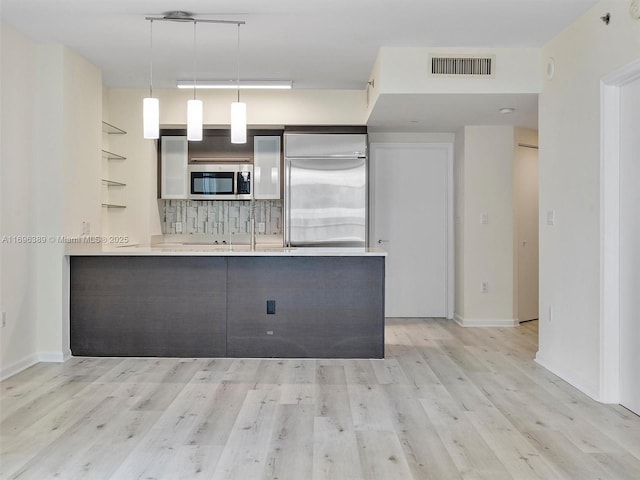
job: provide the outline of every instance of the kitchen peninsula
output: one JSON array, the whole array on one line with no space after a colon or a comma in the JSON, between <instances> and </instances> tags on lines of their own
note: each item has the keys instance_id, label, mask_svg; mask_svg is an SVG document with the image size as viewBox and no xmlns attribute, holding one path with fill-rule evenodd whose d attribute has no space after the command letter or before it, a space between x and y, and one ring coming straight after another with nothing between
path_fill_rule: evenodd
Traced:
<instances>
[{"instance_id":1,"label":"kitchen peninsula","mask_svg":"<svg viewBox=\"0 0 640 480\"><path fill-rule=\"evenodd\" d=\"M73 356L250 357L349 358L384 358L384 250L363 248L298 248L260 247L252 249L246 245L162 245L147 247L84 248L76 244L67 250L70 263L70 343Z\"/></svg>"}]
</instances>

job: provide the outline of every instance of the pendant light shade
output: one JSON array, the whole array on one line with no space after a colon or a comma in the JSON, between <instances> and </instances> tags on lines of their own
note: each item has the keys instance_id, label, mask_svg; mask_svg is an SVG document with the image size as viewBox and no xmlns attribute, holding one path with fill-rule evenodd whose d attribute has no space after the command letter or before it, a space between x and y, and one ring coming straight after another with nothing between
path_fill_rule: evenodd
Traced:
<instances>
[{"instance_id":1,"label":"pendant light shade","mask_svg":"<svg viewBox=\"0 0 640 480\"><path fill-rule=\"evenodd\" d=\"M201 100L192 99L188 101L187 108L187 139L190 141L201 141L203 137L203 105Z\"/></svg>"},{"instance_id":2,"label":"pendant light shade","mask_svg":"<svg viewBox=\"0 0 640 480\"><path fill-rule=\"evenodd\" d=\"M246 103L242 102L233 102L231 105L231 143L238 144L243 144L247 142L247 130L246 132L247 122Z\"/></svg>"},{"instance_id":3,"label":"pendant light shade","mask_svg":"<svg viewBox=\"0 0 640 480\"><path fill-rule=\"evenodd\" d=\"M159 139L159 100L156 98L143 98L143 130L145 139Z\"/></svg>"},{"instance_id":4,"label":"pendant light shade","mask_svg":"<svg viewBox=\"0 0 640 480\"><path fill-rule=\"evenodd\" d=\"M193 81L191 86L193 90L193 98L187 101L187 140L192 141L203 141L203 101L196 99L196 89L200 87L197 81L197 23L216 24L230 24L238 26L237 48L237 78L235 84L237 91L237 101L231 104L231 143L247 143L247 110L246 103L240 102L240 26L246 23L244 21L209 19L197 19L187 12L179 11L173 11L161 16L145 17L150 23L149 94L143 101L143 133L145 139L159 139L159 100L153 96L153 21L170 22L188 22L193 24Z\"/></svg>"}]
</instances>

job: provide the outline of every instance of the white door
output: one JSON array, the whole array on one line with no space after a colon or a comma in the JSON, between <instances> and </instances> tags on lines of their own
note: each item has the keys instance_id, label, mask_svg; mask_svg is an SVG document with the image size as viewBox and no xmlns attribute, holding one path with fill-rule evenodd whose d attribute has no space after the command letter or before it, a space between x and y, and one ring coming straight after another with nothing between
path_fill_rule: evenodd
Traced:
<instances>
[{"instance_id":1,"label":"white door","mask_svg":"<svg viewBox=\"0 0 640 480\"><path fill-rule=\"evenodd\" d=\"M538 150L530 147L519 146L515 169L515 186L516 221L517 283L517 314L520 321L538 319L538 282L539 272L538 232Z\"/></svg>"},{"instance_id":2,"label":"white door","mask_svg":"<svg viewBox=\"0 0 640 480\"><path fill-rule=\"evenodd\" d=\"M640 201L640 134L640 78L620 88L621 117L620 130L620 335L620 404L640 415L640 255L640 216L637 209Z\"/></svg>"},{"instance_id":3,"label":"white door","mask_svg":"<svg viewBox=\"0 0 640 480\"><path fill-rule=\"evenodd\" d=\"M453 309L452 206L452 144L371 144L371 221L370 244L387 250L385 315L389 317L452 317Z\"/></svg>"}]
</instances>

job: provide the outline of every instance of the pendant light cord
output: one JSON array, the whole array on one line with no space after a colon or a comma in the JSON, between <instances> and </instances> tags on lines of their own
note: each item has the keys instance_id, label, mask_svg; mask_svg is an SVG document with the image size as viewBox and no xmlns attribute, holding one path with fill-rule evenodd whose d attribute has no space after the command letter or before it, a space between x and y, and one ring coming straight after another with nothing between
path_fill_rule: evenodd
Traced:
<instances>
[{"instance_id":1,"label":"pendant light cord","mask_svg":"<svg viewBox=\"0 0 640 480\"><path fill-rule=\"evenodd\" d=\"M196 68L197 64L196 43L196 30L197 20L192 23L194 24L193 35L193 67L194 71L193 88L193 95L194 101L196 98Z\"/></svg>"},{"instance_id":2,"label":"pendant light cord","mask_svg":"<svg viewBox=\"0 0 640 480\"><path fill-rule=\"evenodd\" d=\"M149 67L150 75L150 79L149 83L150 87L150 98L154 97L153 96L153 20L150 20L150 69Z\"/></svg>"},{"instance_id":3,"label":"pendant light cord","mask_svg":"<svg viewBox=\"0 0 640 480\"><path fill-rule=\"evenodd\" d=\"M240 25L238 22L237 27L237 102L240 102Z\"/></svg>"}]
</instances>

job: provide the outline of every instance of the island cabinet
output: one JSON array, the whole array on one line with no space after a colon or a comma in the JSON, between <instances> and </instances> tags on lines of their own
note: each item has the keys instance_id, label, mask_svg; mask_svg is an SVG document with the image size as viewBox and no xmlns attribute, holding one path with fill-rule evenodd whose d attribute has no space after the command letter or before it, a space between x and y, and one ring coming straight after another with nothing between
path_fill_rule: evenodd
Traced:
<instances>
[{"instance_id":1,"label":"island cabinet","mask_svg":"<svg viewBox=\"0 0 640 480\"><path fill-rule=\"evenodd\" d=\"M292 257L287 258L269 257L251 258L229 258L228 279L228 299L227 354L232 357L375 358L384 357L384 257L314 257L310 258Z\"/></svg>"},{"instance_id":2,"label":"island cabinet","mask_svg":"<svg viewBox=\"0 0 640 480\"><path fill-rule=\"evenodd\" d=\"M226 355L226 260L222 257L141 257L87 256L83 257L71 257L70 312L70 333L71 353L76 356L155 356L178 357L217 357Z\"/></svg>"},{"instance_id":3,"label":"island cabinet","mask_svg":"<svg viewBox=\"0 0 640 480\"><path fill-rule=\"evenodd\" d=\"M70 256L70 345L73 356L259 357L340 358L384 358L384 256L234 256L208 255L194 256L114 256L96 255L92 256Z\"/></svg>"}]
</instances>

